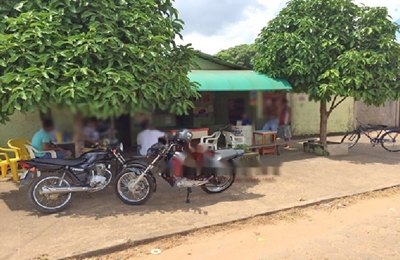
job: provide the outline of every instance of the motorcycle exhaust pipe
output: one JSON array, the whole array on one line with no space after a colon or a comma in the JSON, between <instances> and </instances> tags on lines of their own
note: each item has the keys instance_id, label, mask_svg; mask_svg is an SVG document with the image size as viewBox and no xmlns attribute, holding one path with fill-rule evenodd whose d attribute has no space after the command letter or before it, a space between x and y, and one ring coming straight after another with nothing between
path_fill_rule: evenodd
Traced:
<instances>
[{"instance_id":1,"label":"motorcycle exhaust pipe","mask_svg":"<svg viewBox=\"0 0 400 260\"><path fill-rule=\"evenodd\" d=\"M182 179L182 180L177 182L176 185L179 188L192 188L201 186L208 183L210 181L208 180L202 181L188 180Z\"/></svg>"},{"instance_id":2,"label":"motorcycle exhaust pipe","mask_svg":"<svg viewBox=\"0 0 400 260\"><path fill-rule=\"evenodd\" d=\"M98 188L84 187L50 187L46 186L41 189L41 193L44 194L60 194L64 193L81 192L93 192L98 190Z\"/></svg>"}]
</instances>

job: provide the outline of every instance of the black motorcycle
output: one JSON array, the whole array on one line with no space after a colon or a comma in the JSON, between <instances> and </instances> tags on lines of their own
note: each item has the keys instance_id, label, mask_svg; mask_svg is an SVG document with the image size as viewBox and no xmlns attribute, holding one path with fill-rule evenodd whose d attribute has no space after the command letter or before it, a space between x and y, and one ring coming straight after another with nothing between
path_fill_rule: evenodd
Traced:
<instances>
[{"instance_id":1,"label":"black motorcycle","mask_svg":"<svg viewBox=\"0 0 400 260\"><path fill-rule=\"evenodd\" d=\"M187 188L186 202L189 202L189 195L192 191L192 187L200 187L206 192L211 194L216 193L220 193L226 190L234 183L235 177L235 173L234 160L240 157L244 154L243 150L228 149L215 151L215 152L208 151L202 154L201 164L187 152L183 150L190 142L193 134L187 130L182 130L165 143L158 143L149 149L149 156L152 160L147 164L137 162L135 166L126 167L116 178L115 183L116 192L118 196L125 204L136 205L144 204L152 195L157 184L153 174L157 173L172 186L180 188ZM173 162L183 162L177 164Z\"/></svg>"},{"instance_id":2,"label":"black motorcycle","mask_svg":"<svg viewBox=\"0 0 400 260\"><path fill-rule=\"evenodd\" d=\"M79 192L94 192L102 190L111 182L113 175L117 172L126 167L128 163L121 154L123 150L122 144L115 146L109 146L106 148L93 150L82 154L79 158L73 159L44 159L38 158L27 161L21 163L26 170L25 175L22 179L22 182L30 178L32 179L29 188L29 195L30 199L37 210L44 213L53 213L63 211L71 202L72 193ZM112 163L116 160L117 164Z\"/></svg>"}]
</instances>

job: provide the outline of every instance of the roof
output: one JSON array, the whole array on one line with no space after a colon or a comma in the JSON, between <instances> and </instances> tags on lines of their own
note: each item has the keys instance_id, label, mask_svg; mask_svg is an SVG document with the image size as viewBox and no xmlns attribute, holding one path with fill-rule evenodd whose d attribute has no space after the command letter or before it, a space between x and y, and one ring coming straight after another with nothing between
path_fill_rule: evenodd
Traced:
<instances>
[{"instance_id":1,"label":"roof","mask_svg":"<svg viewBox=\"0 0 400 260\"><path fill-rule=\"evenodd\" d=\"M201 58L212 62L214 63L228 67L234 70L248 70L249 68L235 64L225 61L215 56L201 52L202 51L197 51L197 55Z\"/></svg>"},{"instance_id":2,"label":"roof","mask_svg":"<svg viewBox=\"0 0 400 260\"><path fill-rule=\"evenodd\" d=\"M288 90L292 90L291 85L287 81L274 79L262 74L249 70L193 70L188 74L190 81L199 83L199 91L267 91Z\"/></svg>"}]
</instances>

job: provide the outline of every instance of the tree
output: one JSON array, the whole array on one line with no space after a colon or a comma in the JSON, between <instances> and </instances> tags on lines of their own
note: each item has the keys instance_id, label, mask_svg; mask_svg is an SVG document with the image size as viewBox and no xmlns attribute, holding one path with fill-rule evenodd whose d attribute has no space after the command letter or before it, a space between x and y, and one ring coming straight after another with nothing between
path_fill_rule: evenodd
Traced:
<instances>
[{"instance_id":1,"label":"tree","mask_svg":"<svg viewBox=\"0 0 400 260\"><path fill-rule=\"evenodd\" d=\"M327 138L327 123L332 111L344 101L346 97L353 97L368 104L375 105L383 104L386 100L398 98L400 93L400 81L397 80L400 74L400 47L396 40L396 33L400 27L389 19L387 8L374 8L356 5L350 0L292 0L261 32L256 42L256 56L254 60L254 65L256 70L277 78L283 78L289 81L296 92L308 93L311 100L320 101L320 142L326 146Z\"/></svg>"},{"instance_id":2,"label":"tree","mask_svg":"<svg viewBox=\"0 0 400 260\"><path fill-rule=\"evenodd\" d=\"M228 62L238 65L246 67L251 69L252 67L251 61L255 55L255 51L254 44L241 44L219 52L215 55L219 58Z\"/></svg>"},{"instance_id":3,"label":"tree","mask_svg":"<svg viewBox=\"0 0 400 260\"><path fill-rule=\"evenodd\" d=\"M151 110L157 107L161 109L183 114L193 106L192 100L198 96L196 88L187 77L194 53L190 46L180 46L175 43L175 39L182 29L184 23L178 18L177 10L173 8L171 0L98 0L94 1L80 0L37 0L33 1L7 0L0 7L0 103L0 121L4 122L16 111L27 111L36 108L45 112L54 104L68 107L85 115L94 115L98 117L110 117L140 110Z\"/></svg>"}]
</instances>

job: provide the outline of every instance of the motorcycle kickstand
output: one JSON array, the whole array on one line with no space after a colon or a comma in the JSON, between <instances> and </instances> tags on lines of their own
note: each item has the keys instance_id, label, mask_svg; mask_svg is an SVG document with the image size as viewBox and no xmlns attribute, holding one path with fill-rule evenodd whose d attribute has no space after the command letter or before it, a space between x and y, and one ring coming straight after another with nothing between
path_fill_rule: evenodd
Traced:
<instances>
[{"instance_id":1,"label":"motorcycle kickstand","mask_svg":"<svg viewBox=\"0 0 400 260\"><path fill-rule=\"evenodd\" d=\"M186 203L190 203L190 199L189 198L191 192L192 194L192 188L188 187L190 188L187 188Z\"/></svg>"}]
</instances>

